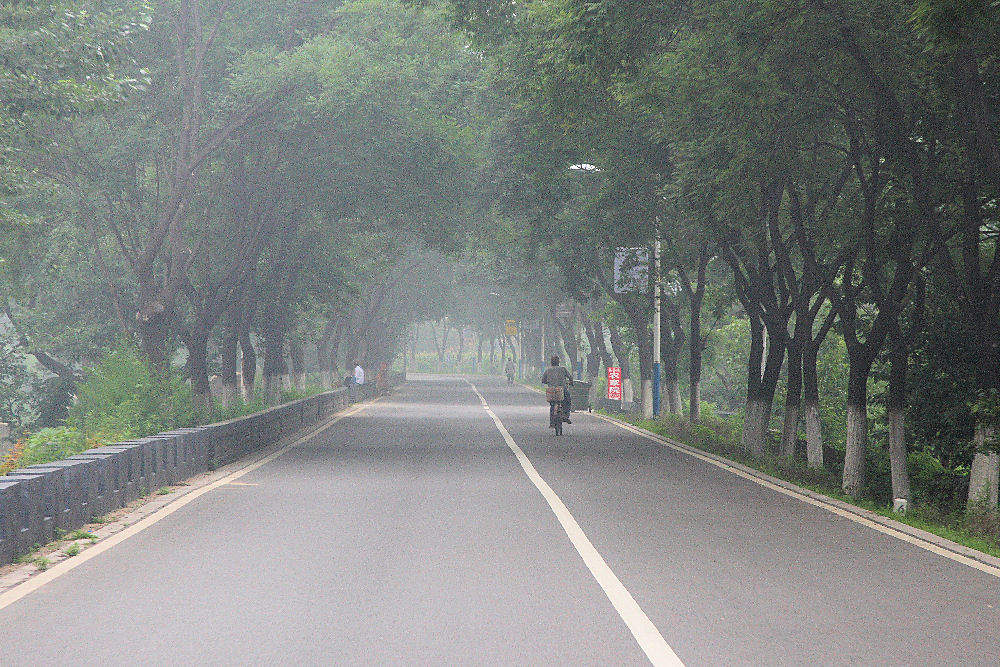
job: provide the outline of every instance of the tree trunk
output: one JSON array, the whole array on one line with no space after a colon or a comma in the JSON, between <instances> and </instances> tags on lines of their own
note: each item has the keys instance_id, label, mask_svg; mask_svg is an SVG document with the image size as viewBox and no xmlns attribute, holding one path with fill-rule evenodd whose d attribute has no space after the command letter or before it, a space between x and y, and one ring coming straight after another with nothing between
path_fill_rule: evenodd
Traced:
<instances>
[{"instance_id":1,"label":"tree trunk","mask_svg":"<svg viewBox=\"0 0 1000 667\"><path fill-rule=\"evenodd\" d=\"M661 299L662 308L661 319L665 319L665 326L661 326L661 380L666 396L669 413L680 416L683 412L678 371L679 359L686 338L681 324L680 309L676 299L665 297Z\"/></svg>"},{"instance_id":2,"label":"tree trunk","mask_svg":"<svg viewBox=\"0 0 1000 667\"><path fill-rule=\"evenodd\" d=\"M237 368L238 362L239 329L235 326L231 325L226 328L223 338L221 352L222 364L221 375L223 386L222 402L224 407L229 407L235 403L238 392L237 382L238 378Z\"/></svg>"},{"instance_id":3,"label":"tree trunk","mask_svg":"<svg viewBox=\"0 0 1000 667\"><path fill-rule=\"evenodd\" d=\"M605 367L611 367L614 365L612 356L607 348L605 337L604 323L599 321L595 323L594 331L596 339L597 347L600 357L600 363ZM601 370L602 375L607 371Z\"/></svg>"},{"instance_id":4,"label":"tree trunk","mask_svg":"<svg viewBox=\"0 0 1000 667\"><path fill-rule=\"evenodd\" d=\"M345 369L346 363L341 365L340 350L341 346L348 323L348 317L339 317L334 336L330 344L330 370L334 386L341 386L340 381L343 376L340 372Z\"/></svg>"},{"instance_id":5,"label":"tree trunk","mask_svg":"<svg viewBox=\"0 0 1000 667\"><path fill-rule=\"evenodd\" d=\"M614 355L621 369L621 375L623 383L626 379L630 379L629 351L624 342L617 327L609 325L609 337Z\"/></svg>"},{"instance_id":6,"label":"tree trunk","mask_svg":"<svg viewBox=\"0 0 1000 667\"><path fill-rule=\"evenodd\" d=\"M699 261L696 285L691 285L682 266L678 268L681 272L682 284L688 296L690 314L688 335L690 364L689 369L689 421L693 424L700 422L701 416L701 381L703 361L703 350L705 343L701 331L701 315L706 287L707 268L712 255L709 248L708 244L703 244L699 254Z\"/></svg>"},{"instance_id":7,"label":"tree trunk","mask_svg":"<svg viewBox=\"0 0 1000 667\"><path fill-rule=\"evenodd\" d=\"M798 438L798 426L800 414L802 375L802 357L800 345L795 340L789 340L787 344L788 360L788 369L784 421L780 449L780 455L793 458Z\"/></svg>"},{"instance_id":8,"label":"tree trunk","mask_svg":"<svg viewBox=\"0 0 1000 667\"><path fill-rule=\"evenodd\" d=\"M292 367L294 388L301 392L305 390L306 380L305 353L303 345L299 342L291 342L290 340L288 347Z\"/></svg>"},{"instance_id":9,"label":"tree trunk","mask_svg":"<svg viewBox=\"0 0 1000 667\"><path fill-rule=\"evenodd\" d=\"M846 447L842 488L849 496L858 496L864 486L867 445L867 381L872 361L870 357L858 355L850 362L846 416L847 422Z\"/></svg>"},{"instance_id":10,"label":"tree trunk","mask_svg":"<svg viewBox=\"0 0 1000 667\"><path fill-rule=\"evenodd\" d=\"M768 428L770 421L771 401L756 395L748 398L746 405L746 412L743 431L744 452L758 458L764 455L766 448L766 440Z\"/></svg>"},{"instance_id":11,"label":"tree trunk","mask_svg":"<svg viewBox=\"0 0 1000 667\"><path fill-rule=\"evenodd\" d=\"M991 439L993 434L992 428L982 423L976 423L975 440L976 451L970 472L970 477L968 499L968 508L972 510L977 509L980 504L992 509L998 507L998 479L1000 479L1000 456L995 452L989 451L986 446L987 440Z\"/></svg>"},{"instance_id":12,"label":"tree trunk","mask_svg":"<svg viewBox=\"0 0 1000 667\"><path fill-rule=\"evenodd\" d=\"M689 380L689 420L692 424L699 423L701 419L701 383L703 352L703 344L700 331L700 317L691 316L691 330L689 334L689 349L690 357Z\"/></svg>"},{"instance_id":13,"label":"tree trunk","mask_svg":"<svg viewBox=\"0 0 1000 667\"><path fill-rule=\"evenodd\" d=\"M212 405L211 387L208 374L207 353L207 341L209 332L196 321L192 326L192 330L185 340L188 355L186 365L186 372L191 382L195 409L201 411L207 411Z\"/></svg>"},{"instance_id":14,"label":"tree trunk","mask_svg":"<svg viewBox=\"0 0 1000 667\"><path fill-rule=\"evenodd\" d=\"M241 350L243 355L242 366L242 379L244 400L251 401L255 398L255 380L257 369L257 355L250 334L249 326L241 326L239 337Z\"/></svg>"},{"instance_id":15,"label":"tree trunk","mask_svg":"<svg viewBox=\"0 0 1000 667\"><path fill-rule=\"evenodd\" d=\"M317 363L321 386L325 390L332 389L334 380L332 356L336 353L331 351L331 344L337 327L335 321L331 319L326 324L321 335L315 344L317 357Z\"/></svg>"},{"instance_id":16,"label":"tree trunk","mask_svg":"<svg viewBox=\"0 0 1000 667\"><path fill-rule=\"evenodd\" d=\"M287 374L287 368L284 356L284 337L283 332L272 330L266 333L264 339L264 353L263 376L265 396L268 404L274 404L278 402L283 386L283 376Z\"/></svg>"},{"instance_id":17,"label":"tree trunk","mask_svg":"<svg viewBox=\"0 0 1000 667\"><path fill-rule=\"evenodd\" d=\"M579 352L577 342L573 330L573 320L569 324L565 324L557 318L554 312L550 315L555 324L557 332L565 350L566 357L564 365L568 368L572 374L576 371Z\"/></svg>"},{"instance_id":18,"label":"tree trunk","mask_svg":"<svg viewBox=\"0 0 1000 667\"><path fill-rule=\"evenodd\" d=\"M765 330L763 322L757 317L750 316L751 334L751 346L747 368L747 390L746 413L741 440L743 452L760 458L766 450L768 432L774 395L778 377L784 357L785 341L776 335L779 340L772 340L765 357Z\"/></svg>"},{"instance_id":19,"label":"tree trunk","mask_svg":"<svg viewBox=\"0 0 1000 667\"><path fill-rule=\"evenodd\" d=\"M666 397L667 409L670 414L681 415L682 411L680 401L680 394L678 374L678 358L677 349L661 348L661 352L667 352L662 356L661 373L661 380L663 391Z\"/></svg>"},{"instance_id":20,"label":"tree trunk","mask_svg":"<svg viewBox=\"0 0 1000 667\"><path fill-rule=\"evenodd\" d=\"M166 342L168 334L168 317L161 305L159 309L154 308L149 312L141 312L137 314L137 330L143 354L153 368L165 371L167 362L166 355Z\"/></svg>"},{"instance_id":21,"label":"tree trunk","mask_svg":"<svg viewBox=\"0 0 1000 667\"><path fill-rule=\"evenodd\" d=\"M822 468L824 464L820 412L819 407L817 362L818 344L810 342L805 345L802 359L803 373L807 460L809 468Z\"/></svg>"},{"instance_id":22,"label":"tree trunk","mask_svg":"<svg viewBox=\"0 0 1000 667\"><path fill-rule=\"evenodd\" d=\"M889 427L889 450L893 499L910 499L910 483L907 464L907 447L905 439L905 422L904 418L905 396L905 385L908 357L908 346L897 323L893 330L890 341L890 371L887 402L887 408Z\"/></svg>"}]
</instances>

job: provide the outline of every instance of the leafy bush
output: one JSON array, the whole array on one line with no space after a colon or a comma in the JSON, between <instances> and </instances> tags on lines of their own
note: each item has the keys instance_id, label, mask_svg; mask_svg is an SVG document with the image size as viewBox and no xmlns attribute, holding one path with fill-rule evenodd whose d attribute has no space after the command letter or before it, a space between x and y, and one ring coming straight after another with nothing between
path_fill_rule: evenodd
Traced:
<instances>
[{"instance_id":1,"label":"leafy bush","mask_svg":"<svg viewBox=\"0 0 1000 667\"><path fill-rule=\"evenodd\" d=\"M228 406L224 406L221 402L216 402L212 412L212 421L227 421L259 412L267 408L266 402L262 391L258 389L252 399L248 401L237 401Z\"/></svg>"},{"instance_id":2,"label":"leafy bush","mask_svg":"<svg viewBox=\"0 0 1000 667\"><path fill-rule=\"evenodd\" d=\"M929 448L911 452L908 457L908 468L910 472L911 493L914 503L936 506L945 515L964 508L965 500L968 490L968 471L951 470L945 467Z\"/></svg>"},{"instance_id":3,"label":"leafy bush","mask_svg":"<svg viewBox=\"0 0 1000 667\"><path fill-rule=\"evenodd\" d=\"M17 462L18 468L66 458L86 450L89 446L84 435L74 428L65 427L43 428L25 439L22 452Z\"/></svg>"},{"instance_id":4,"label":"leafy bush","mask_svg":"<svg viewBox=\"0 0 1000 667\"><path fill-rule=\"evenodd\" d=\"M71 407L67 424L86 434L107 434L117 439L134 438L175 428L192 426L198 422L191 390L176 371L170 370L161 375L153 373L136 348L124 346L110 352L77 388L78 402Z\"/></svg>"},{"instance_id":5,"label":"leafy bush","mask_svg":"<svg viewBox=\"0 0 1000 667\"><path fill-rule=\"evenodd\" d=\"M313 385L311 386L307 386L301 391L294 388L280 392L279 401L281 403L285 403L305 398L316 395L325 391L322 387ZM374 376L371 380L374 381Z\"/></svg>"}]
</instances>

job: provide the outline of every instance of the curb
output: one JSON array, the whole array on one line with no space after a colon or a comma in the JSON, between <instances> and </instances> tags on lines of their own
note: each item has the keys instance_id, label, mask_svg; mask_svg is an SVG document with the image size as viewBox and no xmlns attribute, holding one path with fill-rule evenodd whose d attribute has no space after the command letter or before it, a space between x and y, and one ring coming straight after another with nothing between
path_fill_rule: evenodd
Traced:
<instances>
[{"instance_id":1,"label":"curb","mask_svg":"<svg viewBox=\"0 0 1000 667\"><path fill-rule=\"evenodd\" d=\"M706 461L735 473L784 490L788 495L800 497L837 514L847 513L869 522L908 536L915 540L981 564L996 571L986 573L1000 578L1000 558L970 548L924 530L899 522L866 509L824 495L772 476L714 453L704 451L654 433L640 427L600 414L593 414L598 418L681 452Z\"/></svg>"}]
</instances>

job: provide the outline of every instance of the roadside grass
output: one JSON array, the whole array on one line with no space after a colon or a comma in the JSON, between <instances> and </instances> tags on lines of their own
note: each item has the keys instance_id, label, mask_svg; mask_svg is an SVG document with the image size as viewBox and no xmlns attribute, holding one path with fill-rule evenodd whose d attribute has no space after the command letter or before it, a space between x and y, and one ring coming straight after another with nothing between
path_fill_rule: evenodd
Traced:
<instances>
[{"instance_id":1,"label":"roadside grass","mask_svg":"<svg viewBox=\"0 0 1000 667\"><path fill-rule=\"evenodd\" d=\"M78 529L67 534L65 539L69 540L92 539L96 539L95 535L89 532L84 530Z\"/></svg>"},{"instance_id":2,"label":"roadside grass","mask_svg":"<svg viewBox=\"0 0 1000 667\"><path fill-rule=\"evenodd\" d=\"M849 496L841 490L839 475L828 469L811 469L802 461L774 455L766 455L762 458L745 455L739 447L739 432L735 420L716 420L710 424L691 425L680 420L666 421L646 419L632 415L611 413L603 410L594 410L600 414L679 442L695 449L718 455L766 474L817 493L858 507L995 557L1000 557L1000 545L996 536L1000 530L1000 519L996 510L985 508L969 512L959 511L943 513L936 506L925 504L911 504L906 514L895 513L891 507L867 498Z\"/></svg>"}]
</instances>

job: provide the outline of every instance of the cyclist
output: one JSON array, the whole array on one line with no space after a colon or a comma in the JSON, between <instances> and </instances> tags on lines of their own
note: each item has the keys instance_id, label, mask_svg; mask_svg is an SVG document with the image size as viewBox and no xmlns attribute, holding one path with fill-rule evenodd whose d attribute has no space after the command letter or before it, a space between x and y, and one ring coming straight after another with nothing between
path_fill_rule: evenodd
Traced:
<instances>
[{"instance_id":1,"label":"cyclist","mask_svg":"<svg viewBox=\"0 0 1000 667\"><path fill-rule=\"evenodd\" d=\"M512 359L508 358L505 367L505 372L507 379L508 386L513 384L515 370L514 365Z\"/></svg>"},{"instance_id":2,"label":"cyclist","mask_svg":"<svg viewBox=\"0 0 1000 667\"><path fill-rule=\"evenodd\" d=\"M567 387L573 384L572 375L567 369L559 365L560 361L559 357L555 355L550 360L551 366L544 373L540 383L553 387L562 387L564 397L562 402L563 408L563 421L566 423L572 423L569 417L571 406L571 402L570 393ZM554 414L557 401L550 401L550 416Z\"/></svg>"}]
</instances>

